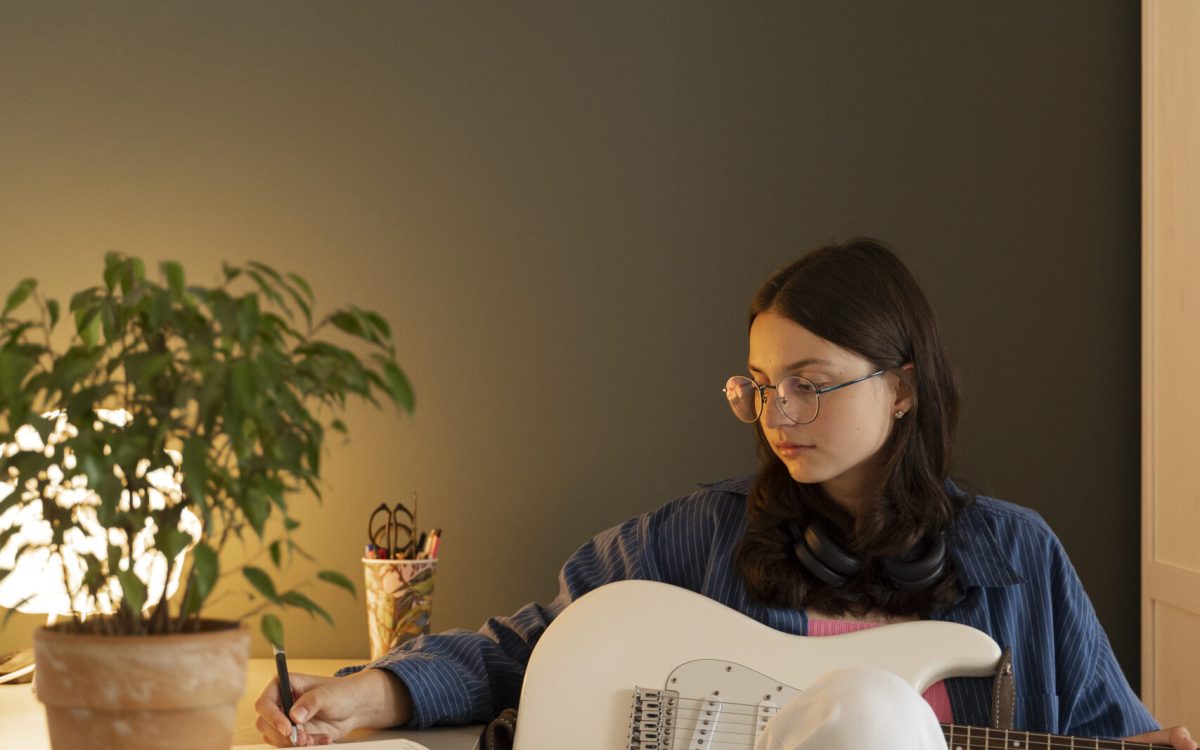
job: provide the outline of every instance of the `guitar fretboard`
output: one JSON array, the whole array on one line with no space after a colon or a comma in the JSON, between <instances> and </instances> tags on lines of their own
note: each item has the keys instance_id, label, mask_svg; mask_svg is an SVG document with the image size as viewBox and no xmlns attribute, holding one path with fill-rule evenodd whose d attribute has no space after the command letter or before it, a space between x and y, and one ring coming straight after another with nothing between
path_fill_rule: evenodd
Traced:
<instances>
[{"instance_id":1,"label":"guitar fretboard","mask_svg":"<svg viewBox=\"0 0 1200 750\"><path fill-rule=\"evenodd\" d=\"M1009 730L1003 730L948 724L941 724L949 750L1160 750L1173 750L1170 746L1121 740L1091 739Z\"/></svg>"}]
</instances>

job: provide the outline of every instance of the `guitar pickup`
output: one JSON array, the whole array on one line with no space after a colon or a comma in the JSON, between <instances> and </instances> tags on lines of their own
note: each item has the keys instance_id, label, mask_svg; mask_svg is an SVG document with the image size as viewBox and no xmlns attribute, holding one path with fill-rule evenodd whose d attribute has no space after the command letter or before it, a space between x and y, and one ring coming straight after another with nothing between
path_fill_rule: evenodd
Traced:
<instances>
[{"instance_id":1,"label":"guitar pickup","mask_svg":"<svg viewBox=\"0 0 1200 750\"><path fill-rule=\"evenodd\" d=\"M770 720L779 712L780 706L773 701L769 695L761 701L756 706L755 737L759 737L765 729Z\"/></svg>"},{"instance_id":2,"label":"guitar pickup","mask_svg":"<svg viewBox=\"0 0 1200 750\"><path fill-rule=\"evenodd\" d=\"M712 745L717 728L723 706L722 702L714 693L699 703L695 723L692 729L691 740L687 747L693 750L708 750Z\"/></svg>"}]
</instances>

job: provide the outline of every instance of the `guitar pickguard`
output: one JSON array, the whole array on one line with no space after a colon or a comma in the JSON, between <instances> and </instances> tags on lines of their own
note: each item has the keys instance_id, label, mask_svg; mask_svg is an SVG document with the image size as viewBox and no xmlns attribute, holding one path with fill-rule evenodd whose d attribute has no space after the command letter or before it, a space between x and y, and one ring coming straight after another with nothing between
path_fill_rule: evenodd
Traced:
<instances>
[{"instance_id":1,"label":"guitar pickguard","mask_svg":"<svg viewBox=\"0 0 1200 750\"><path fill-rule=\"evenodd\" d=\"M708 750L714 746L724 748L752 748L755 740L782 706L799 693L798 689L740 664L718 659L699 659L684 663L671 671L662 689L636 688L634 692L628 743L629 750L668 750L677 747L693 750Z\"/></svg>"}]
</instances>

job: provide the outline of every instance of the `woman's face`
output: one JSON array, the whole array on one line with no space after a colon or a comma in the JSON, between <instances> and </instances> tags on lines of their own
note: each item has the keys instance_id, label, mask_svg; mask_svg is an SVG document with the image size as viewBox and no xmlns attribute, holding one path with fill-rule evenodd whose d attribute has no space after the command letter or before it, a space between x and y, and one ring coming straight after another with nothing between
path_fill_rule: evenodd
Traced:
<instances>
[{"instance_id":1,"label":"woman's face","mask_svg":"<svg viewBox=\"0 0 1200 750\"><path fill-rule=\"evenodd\" d=\"M821 485L829 495L853 513L878 480L884 466L881 451L894 425L896 411L910 411L912 399L896 372L890 372L820 396L819 416L809 424L796 424L786 418L775 403L775 391L769 391L759 424L769 444L797 482ZM819 388L839 384L875 372L872 362L819 337L785 316L769 311L757 316L751 326L749 344L749 373L758 384L778 384L784 377L799 375L808 378Z\"/></svg>"}]
</instances>

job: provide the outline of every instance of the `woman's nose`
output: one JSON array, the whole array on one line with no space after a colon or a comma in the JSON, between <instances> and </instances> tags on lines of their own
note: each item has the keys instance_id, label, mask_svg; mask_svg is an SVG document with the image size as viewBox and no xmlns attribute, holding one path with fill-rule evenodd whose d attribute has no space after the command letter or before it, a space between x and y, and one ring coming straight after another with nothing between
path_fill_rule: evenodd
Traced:
<instances>
[{"instance_id":1,"label":"woman's nose","mask_svg":"<svg viewBox=\"0 0 1200 750\"><path fill-rule=\"evenodd\" d=\"M768 395L760 417L760 422L764 428L773 429L793 424L783 413L778 402L778 395L772 392Z\"/></svg>"}]
</instances>

